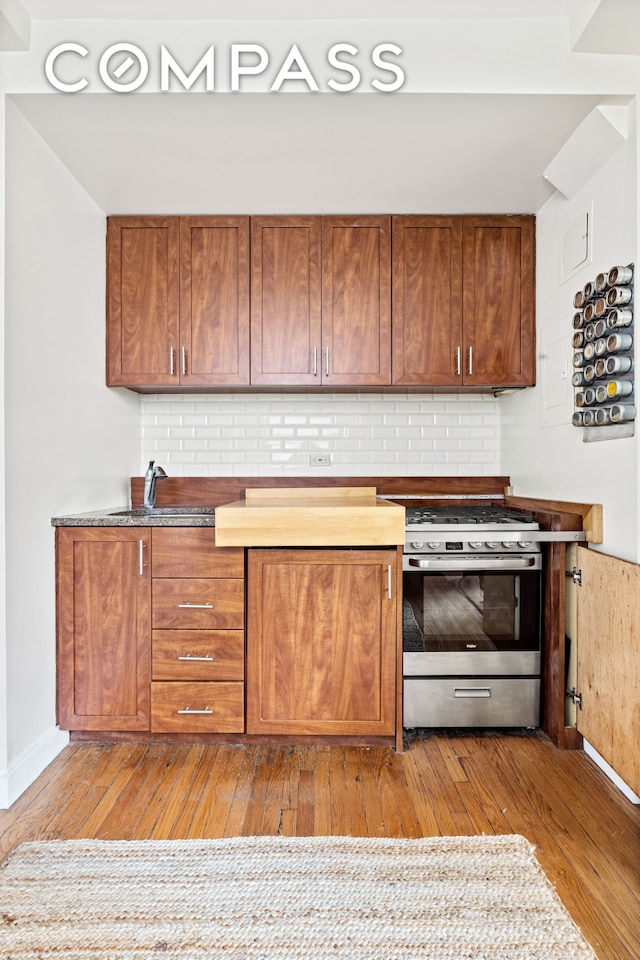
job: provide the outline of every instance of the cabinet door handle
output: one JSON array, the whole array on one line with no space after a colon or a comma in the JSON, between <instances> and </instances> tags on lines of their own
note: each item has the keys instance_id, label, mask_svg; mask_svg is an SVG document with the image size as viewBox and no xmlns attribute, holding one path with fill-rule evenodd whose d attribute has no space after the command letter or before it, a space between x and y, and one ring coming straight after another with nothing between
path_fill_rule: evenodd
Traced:
<instances>
[{"instance_id":1,"label":"cabinet door handle","mask_svg":"<svg viewBox=\"0 0 640 960\"><path fill-rule=\"evenodd\" d=\"M188 706L183 709L179 709L177 712L178 715L213 715L213 710L207 706L203 709L192 709Z\"/></svg>"},{"instance_id":2,"label":"cabinet door handle","mask_svg":"<svg viewBox=\"0 0 640 960\"><path fill-rule=\"evenodd\" d=\"M170 348L170 375L174 376L175 372L175 351L173 345Z\"/></svg>"},{"instance_id":3,"label":"cabinet door handle","mask_svg":"<svg viewBox=\"0 0 640 960\"><path fill-rule=\"evenodd\" d=\"M312 350L312 375L316 377L318 372L317 359L317 346L314 346Z\"/></svg>"},{"instance_id":4,"label":"cabinet door handle","mask_svg":"<svg viewBox=\"0 0 640 960\"><path fill-rule=\"evenodd\" d=\"M141 576L144 575L144 569L145 565L144 560L144 556L145 544L143 540L139 540L139 573Z\"/></svg>"},{"instance_id":5,"label":"cabinet door handle","mask_svg":"<svg viewBox=\"0 0 640 960\"><path fill-rule=\"evenodd\" d=\"M456 375L459 376L461 375L461 348L459 345L456 350Z\"/></svg>"},{"instance_id":6,"label":"cabinet door handle","mask_svg":"<svg viewBox=\"0 0 640 960\"><path fill-rule=\"evenodd\" d=\"M469 375L473 375L473 347L469 345L468 358L468 371Z\"/></svg>"},{"instance_id":7,"label":"cabinet door handle","mask_svg":"<svg viewBox=\"0 0 640 960\"><path fill-rule=\"evenodd\" d=\"M325 375L328 376L330 372L329 367L329 346L325 347Z\"/></svg>"},{"instance_id":8,"label":"cabinet door handle","mask_svg":"<svg viewBox=\"0 0 640 960\"><path fill-rule=\"evenodd\" d=\"M179 608L200 609L212 609L213 605L209 603L198 604L196 603L179 603L178 606Z\"/></svg>"},{"instance_id":9,"label":"cabinet door handle","mask_svg":"<svg viewBox=\"0 0 640 960\"><path fill-rule=\"evenodd\" d=\"M180 661L199 662L213 662L214 658L209 655L201 656L194 656L190 654L185 655L180 655L176 658Z\"/></svg>"},{"instance_id":10,"label":"cabinet door handle","mask_svg":"<svg viewBox=\"0 0 640 960\"><path fill-rule=\"evenodd\" d=\"M182 375L186 375L187 370L186 369L186 348L183 346L181 349L181 371Z\"/></svg>"},{"instance_id":11,"label":"cabinet door handle","mask_svg":"<svg viewBox=\"0 0 640 960\"><path fill-rule=\"evenodd\" d=\"M392 565L388 563L387 570L387 587L388 599L391 600L392 598Z\"/></svg>"}]
</instances>

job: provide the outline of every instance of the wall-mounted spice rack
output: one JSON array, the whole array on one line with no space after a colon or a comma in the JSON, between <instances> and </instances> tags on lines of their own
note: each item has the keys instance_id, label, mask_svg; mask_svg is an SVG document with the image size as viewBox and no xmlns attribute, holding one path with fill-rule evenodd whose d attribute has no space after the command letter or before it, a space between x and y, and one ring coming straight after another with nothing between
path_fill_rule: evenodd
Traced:
<instances>
[{"instance_id":1,"label":"wall-mounted spice rack","mask_svg":"<svg viewBox=\"0 0 640 960\"><path fill-rule=\"evenodd\" d=\"M588 441L633 436L636 415L633 350L634 340L634 264L616 266L596 277L575 294L573 302L575 311L573 317L573 362L574 410L572 421L575 426L584 427L583 440Z\"/></svg>"}]
</instances>

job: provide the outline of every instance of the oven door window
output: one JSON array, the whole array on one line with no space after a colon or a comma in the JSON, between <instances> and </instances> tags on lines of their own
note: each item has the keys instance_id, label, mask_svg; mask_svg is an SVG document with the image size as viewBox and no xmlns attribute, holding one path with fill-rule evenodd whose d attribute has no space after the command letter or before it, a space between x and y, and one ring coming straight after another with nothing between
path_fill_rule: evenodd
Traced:
<instances>
[{"instance_id":1,"label":"oven door window","mask_svg":"<svg viewBox=\"0 0 640 960\"><path fill-rule=\"evenodd\" d=\"M540 572L455 572L407 573L404 579L405 607L405 640L404 648L417 652L443 652L476 650L493 651L536 651L540 649Z\"/></svg>"}]
</instances>

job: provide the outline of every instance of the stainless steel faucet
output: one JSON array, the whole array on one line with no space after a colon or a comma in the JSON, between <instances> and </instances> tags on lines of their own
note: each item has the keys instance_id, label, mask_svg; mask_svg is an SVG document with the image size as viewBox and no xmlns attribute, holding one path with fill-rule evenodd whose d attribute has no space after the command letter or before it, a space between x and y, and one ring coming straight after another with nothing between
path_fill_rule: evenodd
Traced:
<instances>
[{"instance_id":1,"label":"stainless steel faucet","mask_svg":"<svg viewBox=\"0 0 640 960\"><path fill-rule=\"evenodd\" d=\"M144 491L144 507L151 509L155 506L156 492L156 483L157 479L162 479L167 477L167 475L162 467L154 465L155 461L151 460L145 474Z\"/></svg>"}]
</instances>

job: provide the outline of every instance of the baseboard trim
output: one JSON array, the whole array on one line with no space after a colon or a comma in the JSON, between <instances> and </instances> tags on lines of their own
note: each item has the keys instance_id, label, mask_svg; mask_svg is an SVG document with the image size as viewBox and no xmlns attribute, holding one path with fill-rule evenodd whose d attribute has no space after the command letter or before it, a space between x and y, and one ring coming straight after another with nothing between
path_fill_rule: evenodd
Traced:
<instances>
[{"instance_id":1,"label":"baseboard trim","mask_svg":"<svg viewBox=\"0 0 640 960\"><path fill-rule=\"evenodd\" d=\"M6 774L0 775L0 809L8 809L37 778L55 758L69 742L69 733L55 727L48 730L27 752L8 768Z\"/></svg>"},{"instance_id":2,"label":"baseboard trim","mask_svg":"<svg viewBox=\"0 0 640 960\"><path fill-rule=\"evenodd\" d=\"M585 738L584 743L584 751L603 771L621 792L634 804L640 804L640 798L634 792Z\"/></svg>"}]
</instances>

